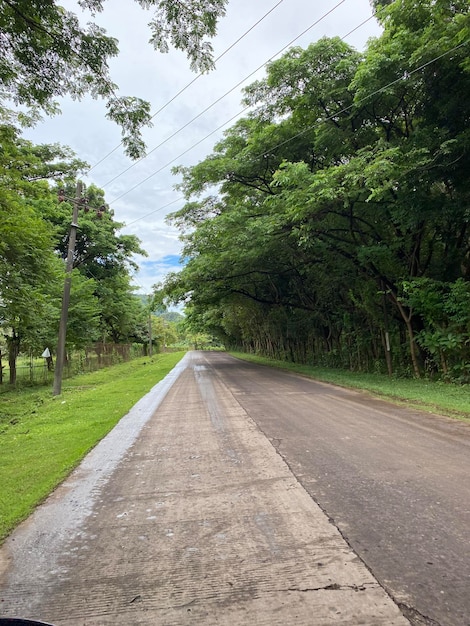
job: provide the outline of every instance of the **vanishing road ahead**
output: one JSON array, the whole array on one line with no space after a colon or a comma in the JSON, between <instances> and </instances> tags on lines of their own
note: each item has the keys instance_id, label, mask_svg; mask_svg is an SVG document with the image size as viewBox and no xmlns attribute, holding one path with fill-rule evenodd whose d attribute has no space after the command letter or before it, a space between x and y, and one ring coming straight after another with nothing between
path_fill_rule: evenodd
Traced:
<instances>
[{"instance_id":1,"label":"vanishing road ahead","mask_svg":"<svg viewBox=\"0 0 470 626\"><path fill-rule=\"evenodd\" d=\"M192 352L103 440L64 484L11 536L0 551L0 618L20 615L63 625L245 625L391 625L470 626L470 425L388 404L359 393L312 381L303 377L239 361L223 353Z\"/></svg>"}]
</instances>

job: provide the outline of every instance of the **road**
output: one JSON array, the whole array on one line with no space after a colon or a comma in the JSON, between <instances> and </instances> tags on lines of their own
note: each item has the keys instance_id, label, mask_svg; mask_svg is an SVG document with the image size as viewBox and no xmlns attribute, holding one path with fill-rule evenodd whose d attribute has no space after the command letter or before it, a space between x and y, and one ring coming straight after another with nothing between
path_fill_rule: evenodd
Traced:
<instances>
[{"instance_id":1,"label":"road","mask_svg":"<svg viewBox=\"0 0 470 626\"><path fill-rule=\"evenodd\" d=\"M468 625L470 621L468 514L469 427L465 424L404 409L351 392L279 371L240 362L222 353L190 353L174 371L131 411L60 488L9 538L0 551L0 617L23 616L65 625L149 624L231 624L387 625L421 624Z\"/></svg>"},{"instance_id":2,"label":"road","mask_svg":"<svg viewBox=\"0 0 470 626\"><path fill-rule=\"evenodd\" d=\"M395 406L364 394L310 381L304 378L246 364L236 368L222 356L212 364L239 403L271 441L306 490L322 508L368 567L399 604L412 623L448 626L469 626L470 617L470 424Z\"/></svg>"}]
</instances>

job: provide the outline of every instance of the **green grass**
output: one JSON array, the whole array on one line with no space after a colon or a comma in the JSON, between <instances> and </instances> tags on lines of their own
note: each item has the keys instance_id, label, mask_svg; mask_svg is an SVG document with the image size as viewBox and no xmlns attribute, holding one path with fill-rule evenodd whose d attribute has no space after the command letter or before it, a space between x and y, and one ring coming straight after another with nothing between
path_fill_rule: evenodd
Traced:
<instances>
[{"instance_id":1,"label":"green grass","mask_svg":"<svg viewBox=\"0 0 470 626\"><path fill-rule=\"evenodd\" d=\"M183 356L184 352L157 355L152 358L141 358L64 381L62 394L54 398L50 388L27 388L0 394L0 541L46 497L71 471L90 450L103 438L140 398L170 371Z\"/></svg>"},{"instance_id":2,"label":"green grass","mask_svg":"<svg viewBox=\"0 0 470 626\"><path fill-rule=\"evenodd\" d=\"M403 379L390 377L380 374L359 373L329 368L295 364L266 358L248 354L231 352L233 356L245 360L298 373L322 381L331 383L348 388L361 389L400 404L404 404L426 411L442 414L464 420L470 420L470 386L433 381L422 379Z\"/></svg>"}]
</instances>

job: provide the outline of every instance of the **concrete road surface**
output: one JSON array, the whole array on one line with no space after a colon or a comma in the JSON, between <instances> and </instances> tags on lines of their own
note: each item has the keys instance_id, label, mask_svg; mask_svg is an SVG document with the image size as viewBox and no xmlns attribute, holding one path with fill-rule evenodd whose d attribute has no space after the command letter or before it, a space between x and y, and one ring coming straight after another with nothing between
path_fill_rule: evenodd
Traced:
<instances>
[{"instance_id":1,"label":"concrete road surface","mask_svg":"<svg viewBox=\"0 0 470 626\"><path fill-rule=\"evenodd\" d=\"M92 452L70 478L9 538L0 551L0 617L22 616L67 625L203 625L280 624L393 626L410 623L343 537L351 534L368 566L375 567L377 552L403 570L403 591L379 571L382 582L395 594L413 623L430 624L414 606L414 593L434 578L422 579L422 562L410 565L406 557L410 542L404 541L411 530L399 515L394 490L403 485L403 509L428 510L428 527L434 518L433 537L453 586L455 582L450 560L456 562L460 576L468 542L462 523L468 504L468 461L457 471L450 462L448 448L460 434L469 436L465 426L422 416L296 376L239 362L222 353L189 353L164 381L155 387ZM398 414L397 431L418 421L418 437L427 451L429 466L422 474L437 487L416 493L415 466L424 461L407 435L396 434L399 442L393 449L393 463L381 442L382 434L393 438L390 421ZM462 482L462 502L444 518L451 527L456 516L453 551L449 556L439 511L454 504L459 486L451 482ZM464 599L441 626L470 623L462 614ZM356 498L361 503L363 514L342 515ZM368 535L373 546L371 564L361 543ZM437 451L429 445L430 436L441 436ZM382 488L391 505L375 499ZM433 504L418 504L414 501L431 496ZM319 424L331 421L330 435ZM461 594L454 599L463 598L465 581L460 579ZM378 471L377 488L373 490L374 471ZM314 501L321 500L327 514ZM447 581L438 581L442 592ZM441 488L452 491L448 498Z\"/></svg>"}]
</instances>

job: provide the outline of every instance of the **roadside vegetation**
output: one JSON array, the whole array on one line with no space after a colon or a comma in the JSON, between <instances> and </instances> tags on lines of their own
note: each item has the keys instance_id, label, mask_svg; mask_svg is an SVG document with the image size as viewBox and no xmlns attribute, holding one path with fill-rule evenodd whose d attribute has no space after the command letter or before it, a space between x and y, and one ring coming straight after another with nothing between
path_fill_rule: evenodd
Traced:
<instances>
[{"instance_id":1,"label":"roadside vegetation","mask_svg":"<svg viewBox=\"0 0 470 626\"><path fill-rule=\"evenodd\" d=\"M382 374L364 373L317 366L297 364L239 352L230 352L233 356L245 360L298 373L318 380L349 388L364 390L388 400L427 411L449 416L470 422L470 400L469 385L456 384L430 380L392 377Z\"/></svg>"},{"instance_id":2,"label":"roadside vegetation","mask_svg":"<svg viewBox=\"0 0 470 626\"><path fill-rule=\"evenodd\" d=\"M52 116L60 112L59 100L65 96L80 99L86 95L106 101L107 117L121 126L123 151L135 159L146 154L141 129L151 123L151 104L138 97L122 95L109 72L108 61L119 53L118 41L92 20L103 9L103 0L87 0L76 3L78 13L66 9L57 1L40 2L25 0L21 2L2 2L0 14L0 58L9 60L0 64L0 384L17 385L17 358L26 354L31 361L48 352L54 360L67 259L73 260L66 344L67 354L91 349L97 342L146 347L149 342L149 315L156 313L152 298L136 296L133 278L138 265L135 257L147 255L136 236L121 233L124 223L117 220L107 202L104 191L93 184L81 185L80 177L90 166L68 147L56 143L36 145L22 137L23 130L40 123L43 115ZM148 0L144 8L153 14L149 27L152 45L160 52L171 46L186 52L192 69L207 72L214 64L210 40L216 33L217 20L224 16L227 0L218 0L203 8L197 0L184 2ZM156 318L153 341L167 342L174 329ZM79 225L73 253L68 251L70 224L77 221L72 208L78 205Z\"/></svg>"},{"instance_id":3,"label":"roadside vegetation","mask_svg":"<svg viewBox=\"0 0 470 626\"><path fill-rule=\"evenodd\" d=\"M52 397L51 388L35 387L12 390L0 395L0 541L43 500L71 471L90 450L105 436L136 402L170 371L183 356L184 352L158 354L152 358L141 358L70 379L64 382L61 396Z\"/></svg>"},{"instance_id":4,"label":"roadside vegetation","mask_svg":"<svg viewBox=\"0 0 470 626\"><path fill-rule=\"evenodd\" d=\"M321 38L305 48L295 47L267 65L266 76L245 88L243 101L251 111L235 122L206 158L194 166L175 168L183 178L179 186L189 202L169 218L181 232L185 264L181 272L167 278L164 291L173 302L187 303L186 314L195 329L213 334L227 347L276 359L356 371L470 383L470 246L469 229L470 10L468 0L374 0L373 5L384 32L361 53L339 38Z\"/></svg>"}]
</instances>

